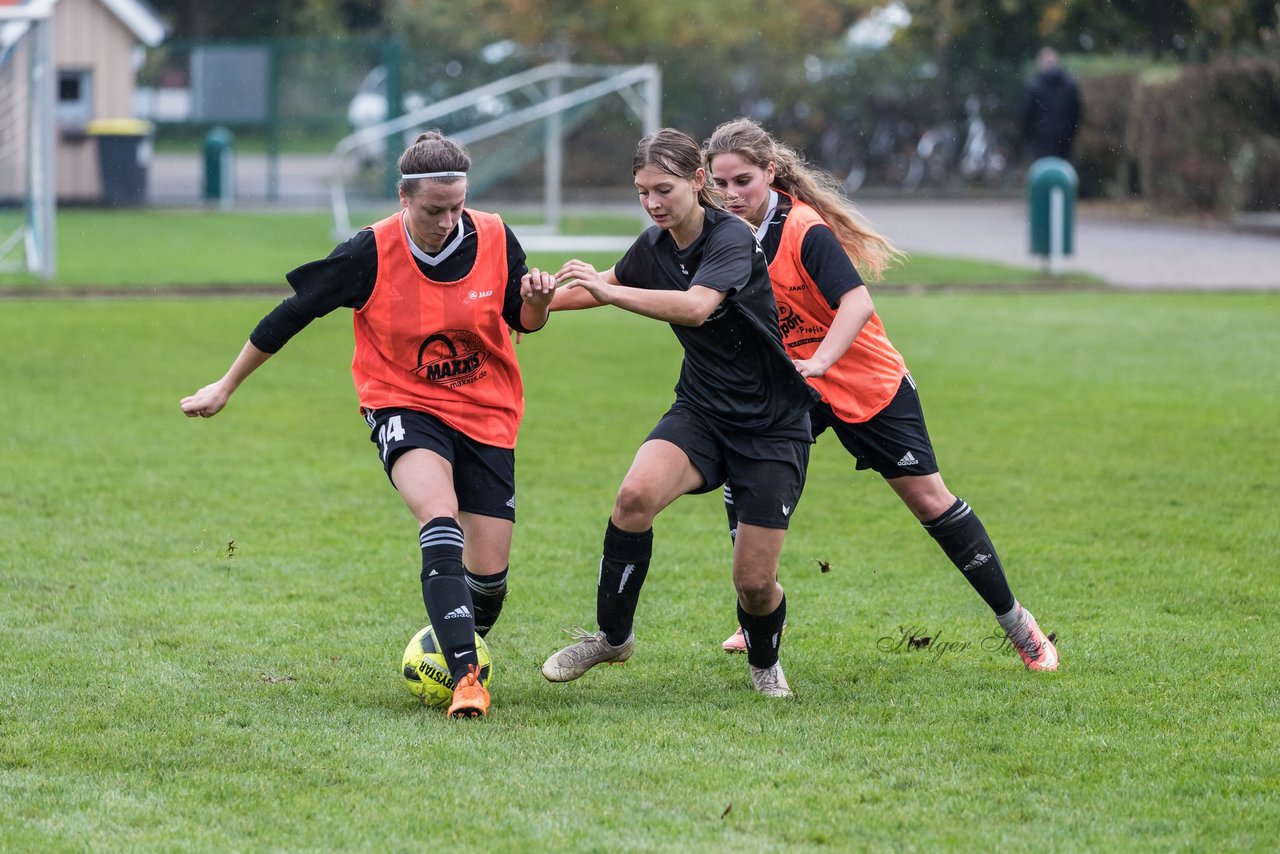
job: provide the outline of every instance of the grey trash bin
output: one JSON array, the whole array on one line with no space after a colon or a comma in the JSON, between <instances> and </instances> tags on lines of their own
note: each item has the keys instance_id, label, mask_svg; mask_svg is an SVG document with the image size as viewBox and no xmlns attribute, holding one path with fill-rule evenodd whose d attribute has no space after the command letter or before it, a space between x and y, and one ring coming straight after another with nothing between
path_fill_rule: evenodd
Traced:
<instances>
[{"instance_id":1,"label":"grey trash bin","mask_svg":"<svg viewBox=\"0 0 1280 854\"><path fill-rule=\"evenodd\" d=\"M150 122L134 119L103 119L90 122L87 128L88 134L96 139L102 189L102 203L109 207L139 206L145 202L148 169L152 158L152 126Z\"/></svg>"}]
</instances>

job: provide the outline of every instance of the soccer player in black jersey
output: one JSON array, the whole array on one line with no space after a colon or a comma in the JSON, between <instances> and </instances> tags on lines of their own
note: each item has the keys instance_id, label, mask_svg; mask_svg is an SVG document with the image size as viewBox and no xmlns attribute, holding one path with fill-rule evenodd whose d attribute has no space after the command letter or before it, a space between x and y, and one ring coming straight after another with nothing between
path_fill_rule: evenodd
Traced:
<instances>
[{"instance_id":1,"label":"soccer player in black jersey","mask_svg":"<svg viewBox=\"0 0 1280 854\"><path fill-rule=\"evenodd\" d=\"M552 310L613 306L668 323L685 351L674 402L643 443L621 485L605 533L597 586L597 632L574 631L577 642L548 657L541 671L550 682L576 680L596 664L627 661L634 649L633 618L652 554L654 517L683 494L709 492L729 483L738 506L739 526L733 556L733 575L753 686L768 697L792 696L777 656L787 604L776 574L786 529L802 493L811 437L807 411L818 397L795 369L782 346L777 311L763 254L746 222L723 210L702 166L698 143L678 130L663 129L639 141L633 163L634 182L644 208L654 223L612 268L601 273L581 260L570 260L559 270Z\"/></svg>"},{"instance_id":2,"label":"soccer player in black jersey","mask_svg":"<svg viewBox=\"0 0 1280 854\"><path fill-rule=\"evenodd\" d=\"M351 237L324 259L300 266L286 276L295 292L262 319L224 377L180 401L186 416L210 417L220 412L239 385L311 321L341 307L353 309L355 348L352 370L360 405L387 475L416 519L422 560L421 587L427 614L455 682L450 717L485 716L491 700L479 677L475 635L487 633L503 604L514 517L514 444L523 409L523 391L509 332L531 332L543 327L556 284L550 273L528 268L519 242L496 215L465 208L471 157L455 142L432 130L420 135L399 158L401 210Z\"/></svg>"}]
</instances>

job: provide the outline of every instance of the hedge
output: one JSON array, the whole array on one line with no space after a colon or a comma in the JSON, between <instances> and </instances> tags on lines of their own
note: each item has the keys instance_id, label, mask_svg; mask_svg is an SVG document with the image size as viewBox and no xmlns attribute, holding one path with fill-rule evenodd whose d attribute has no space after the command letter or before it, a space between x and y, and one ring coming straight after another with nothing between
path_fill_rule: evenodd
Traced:
<instances>
[{"instance_id":1,"label":"hedge","mask_svg":"<svg viewBox=\"0 0 1280 854\"><path fill-rule=\"evenodd\" d=\"M1134 71L1100 75L1080 81L1086 117L1077 142L1077 161L1082 195L1140 196L1147 202L1165 208L1230 213L1243 210L1280 210L1280 59L1235 57L1181 68L1175 74L1146 79Z\"/></svg>"}]
</instances>

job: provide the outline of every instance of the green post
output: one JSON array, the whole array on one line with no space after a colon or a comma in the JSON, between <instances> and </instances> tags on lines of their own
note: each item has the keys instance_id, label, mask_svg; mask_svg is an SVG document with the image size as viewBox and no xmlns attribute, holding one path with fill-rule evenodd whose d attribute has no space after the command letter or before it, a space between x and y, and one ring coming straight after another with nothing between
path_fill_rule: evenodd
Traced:
<instances>
[{"instance_id":1,"label":"green post","mask_svg":"<svg viewBox=\"0 0 1280 854\"><path fill-rule=\"evenodd\" d=\"M234 139L231 131L223 127L215 127L208 132L204 139L202 148L204 171L204 197L206 201L217 202L222 209L230 208L235 195L234 178Z\"/></svg>"},{"instance_id":2,"label":"green post","mask_svg":"<svg viewBox=\"0 0 1280 854\"><path fill-rule=\"evenodd\" d=\"M268 56L267 114L266 118L265 135L267 162L267 194L270 201L278 201L280 188L279 163L280 149L279 134L280 47L277 40L273 39L269 41Z\"/></svg>"},{"instance_id":3,"label":"green post","mask_svg":"<svg viewBox=\"0 0 1280 854\"><path fill-rule=\"evenodd\" d=\"M386 73L385 78L386 120L389 121L403 115L403 95L401 65L401 45L398 39L385 39L382 44L382 60ZM398 161L402 148L392 141L402 138L398 135L384 139L385 153L385 191L389 197L395 197L399 180Z\"/></svg>"},{"instance_id":4,"label":"green post","mask_svg":"<svg viewBox=\"0 0 1280 854\"><path fill-rule=\"evenodd\" d=\"M1037 159L1028 171L1027 182L1031 253L1045 258L1047 272L1057 276L1062 257L1073 253L1075 204L1078 181L1077 174L1069 162L1055 156Z\"/></svg>"}]
</instances>

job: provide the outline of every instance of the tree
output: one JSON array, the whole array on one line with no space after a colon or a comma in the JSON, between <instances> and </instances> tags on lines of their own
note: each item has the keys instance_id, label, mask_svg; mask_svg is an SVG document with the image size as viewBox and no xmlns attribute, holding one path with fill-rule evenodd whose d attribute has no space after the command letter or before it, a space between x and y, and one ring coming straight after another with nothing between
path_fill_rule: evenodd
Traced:
<instances>
[{"instance_id":1,"label":"tree","mask_svg":"<svg viewBox=\"0 0 1280 854\"><path fill-rule=\"evenodd\" d=\"M1187 0L1196 21L1198 33L1202 41L1208 42L1213 49L1230 50L1246 45L1259 46L1276 37L1277 18L1280 14L1280 6L1272 0Z\"/></svg>"},{"instance_id":2,"label":"tree","mask_svg":"<svg viewBox=\"0 0 1280 854\"><path fill-rule=\"evenodd\" d=\"M170 25L172 38L191 41L322 36L339 36L362 32L376 32L385 26L383 0L256 0L252 3L212 3L205 0L151 0L151 4Z\"/></svg>"},{"instance_id":3,"label":"tree","mask_svg":"<svg viewBox=\"0 0 1280 854\"><path fill-rule=\"evenodd\" d=\"M939 114L956 109L958 98L973 92L985 94L1008 108L1016 98L1018 84L1036 51L1046 45L1065 53L1117 53L1198 58L1250 46L1261 46L1276 40L1277 4L1272 0L901 0L913 15L911 25L901 34L896 47L928 56L932 64L932 105Z\"/></svg>"},{"instance_id":4,"label":"tree","mask_svg":"<svg viewBox=\"0 0 1280 854\"><path fill-rule=\"evenodd\" d=\"M775 114L780 104L800 102L808 85L805 58L822 51L881 0L701 0L696 3L619 3L614 0L472 0L465 16L456 14L456 0L399 0L389 17L410 42L468 57L486 44L508 39L521 45L536 61L562 54L575 61L593 63L658 63L664 74L664 106L668 121L698 133L720 121L745 112L768 116Z\"/></svg>"}]
</instances>

